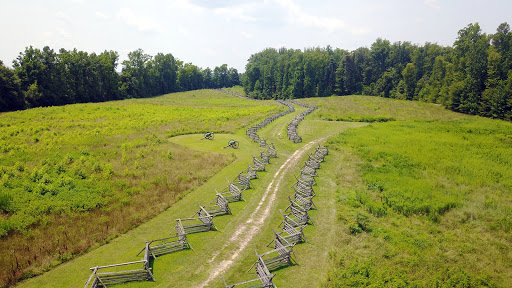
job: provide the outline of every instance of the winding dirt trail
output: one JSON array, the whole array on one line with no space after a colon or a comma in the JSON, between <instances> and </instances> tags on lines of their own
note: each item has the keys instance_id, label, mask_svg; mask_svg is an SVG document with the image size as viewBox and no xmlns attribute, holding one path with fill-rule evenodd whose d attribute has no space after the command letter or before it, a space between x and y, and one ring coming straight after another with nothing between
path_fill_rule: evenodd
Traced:
<instances>
[{"instance_id":1,"label":"winding dirt trail","mask_svg":"<svg viewBox=\"0 0 512 288\"><path fill-rule=\"evenodd\" d=\"M210 271L208 279L196 287L206 287L211 281L220 277L221 273L226 272L235 262L235 261L253 238L261 229L265 221L268 217L273 206L277 193L281 185L281 181L290 169L294 168L299 160L304 154L308 150L315 145L328 137L324 137L312 141L291 155L281 166L275 174L272 180L265 191L258 205L247 221L241 225L233 234L227 242L207 262L219 261L218 265ZM227 248L232 249L234 243L240 245L231 255L228 259L217 260L218 255Z\"/></svg>"}]
</instances>

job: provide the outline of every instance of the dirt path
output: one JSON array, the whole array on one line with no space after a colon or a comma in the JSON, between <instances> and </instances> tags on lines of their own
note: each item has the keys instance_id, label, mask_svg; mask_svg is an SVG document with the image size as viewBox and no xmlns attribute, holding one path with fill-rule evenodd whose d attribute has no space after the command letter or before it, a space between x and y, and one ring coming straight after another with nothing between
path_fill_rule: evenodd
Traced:
<instances>
[{"instance_id":1,"label":"dirt path","mask_svg":"<svg viewBox=\"0 0 512 288\"><path fill-rule=\"evenodd\" d=\"M261 200L249 219L239 227L231 237L215 255L206 262L210 263L214 261L220 261L210 273L208 279L196 287L206 287L211 281L220 277L221 273L226 272L233 264L240 254L247 246L252 239L261 229L263 224L270 214L276 195L279 190L282 180L289 170L295 167L300 158L314 145L327 138L325 137L313 141L298 150L283 163L276 173L265 191ZM235 247L234 242L241 245L234 251L228 259L216 259L219 254L227 248Z\"/></svg>"}]
</instances>

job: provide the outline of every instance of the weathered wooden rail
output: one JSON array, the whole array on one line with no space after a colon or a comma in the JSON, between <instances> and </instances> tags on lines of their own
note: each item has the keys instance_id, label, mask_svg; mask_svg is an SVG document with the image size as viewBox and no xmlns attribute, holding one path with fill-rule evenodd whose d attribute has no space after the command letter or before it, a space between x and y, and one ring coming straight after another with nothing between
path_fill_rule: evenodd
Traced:
<instances>
[{"instance_id":1,"label":"weathered wooden rail","mask_svg":"<svg viewBox=\"0 0 512 288\"><path fill-rule=\"evenodd\" d=\"M245 201L242 192L246 190L246 186L238 186L233 183L229 182L229 179L228 181L228 186L222 190L220 194L230 203L234 202Z\"/></svg>"},{"instance_id":2,"label":"weathered wooden rail","mask_svg":"<svg viewBox=\"0 0 512 288\"><path fill-rule=\"evenodd\" d=\"M295 110L293 105L280 100L275 100L279 103L288 107L289 109L286 111L281 112L270 116L265 119L261 122L252 126L246 130L246 135L255 142L260 144L261 147L264 147L268 145L268 144L265 139L261 139L257 133L257 131L264 127L278 118L290 113L294 112Z\"/></svg>"},{"instance_id":3,"label":"weathered wooden rail","mask_svg":"<svg viewBox=\"0 0 512 288\"><path fill-rule=\"evenodd\" d=\"M316 195L314 191L312 186L307 184L307 182L304 182L300 180L297 181L297 182L292 185L293 190L294 188L295 194L298 194L305 198L308 198L313 197Z\"/></svg>"},{"instance_id":4,"label":"weathered wooden rail","mask_svg":"<svg viewBox=\"0 0 512 288\"><path fill-rule=\"evenodd\" d=\"M316 185L316 181L315 179L316 175L313 176L311 175L306 174L301 171L299 177L295 176L296 180L304 183L307 185L312 187L312 186Z\"/></svg>"},{"instance_id":5,"label":"weathered wooden rail","mask_svg":"<svg viewBox=\"0 0 512 288\"><path fill-rule=\"evenodd\" d=\"M300 169L301 173L307 175L314 177L316 176L316 169L313 169L315 168L309 166L305 163Z\"/></svg>"},{"instance_id":6,"label":"weathered wooden rail","mask_svg":"<svg viewBox=\"0 0 512 288\"><path fill-rule=\"evenodd\" d=\"M316 207L312 200L313 197L304 197L296 193L293 195L293 199L292 197L289 197L289 200L291 204L304 210L308 211L314 208L316 209Z\"/></svg>"},{"instance_id":7,"label":"weathered wooden rail","mask_svg":"<svg viewBox=\"0 0 512 288\"><path fill-rule=\"evenodd\" d=\"M233 183L234 184L245 190L250 188L253 187L252 183L250 180L256 178L252 172L252 171L256 171L249 167L248 169L241 172L238 175L235 179Z\"/></svg>"},{"instance_id":8,"label":"weathered wooden rail","mask_svg":"<svg viewBox=\"0 0 512 288\"><path fill-rule=\"evenodd\" d=\"M200 207L199 211L195 215L191 218L186 218L182 219L182 218L176 219L177 223L175 227L176 232L176 236L179 236L179 233L188 234L198 233L212 231L217 230L213 222L213 217L215 216L209 214L205 209ZM193 217L196 215L199 217Z\"/></svg>"},{"instance_id":9,"label":"weathered wooden rail","mask_svg":"<svg viewBox=\"0 0 512 288\"><path fill-rule=\"evenodd\" d=\"M255 250L257 261L253 264L249 270L249 273L253 268L261 267L265 275L269 275L269 272L275 270L284 266L288 266L292 265L292 258L293 248L294 244L284 245L278 241L274 243L276 248L270 251L260 254Z\"/></svg>"},{"instance_id":10,"label":"weathered wooden rail","mask_svg":"<svg viewBox=\"0 0 512 288\"><path fill-rule=\"evenodd\" d=\"M329 152L328 147L324 146L320 146L320 144L315 150L314 154L322 157L322 158L329 154Z\"/></svg>"},{"instance_id":11,"label":"weathered wooden rail","mask_svg":"<svg viewBox=\"0 0 512 288\"><path fill-rule=\"evenodd\" d=\"M210 204L214 204L215 205L207 206L201 206L200 204L200 210L203 209L210 215L215 216L230 214L232 214L231 210L229 207L229 201L221 195L222 194L217 193L214 199Z\"/></svg>"},{"instance_id":12,"label":"weathered wooden rail","mask_svg":"<svg viewBox=\"0 0 512 288\"><path fill-rule=\"evenodd\" d=\"M302 142L302 137L298 135L297 128L298 130L298 126L303 119L308 115L318 108L317 106L312 106L299 102L292 100L287 100L287 101L295 104L301 106L308 108L306 111L304 111L298 115L289 123L287 127L287 131L288 139L293 141L293 143L298 143Z\"/></svg>"},{"instance_id":13,"label":"weathered wooden rail","mask_svg":"<svg viewBox=\"0 0 512 288\"><path fill-rule=\"evenodd\" d=\"M286 208L284 213L283 213L284 218L284 222L291 220L293 220L293 223L296 223L300 225L305 225L310 223L314 225L314 224L309 214L309 210L305 210L296 206L295 207L292 202L287 208Z\"/></svg>"},{"instance_id":14,"label":"weathered wooden rail","mask_svg":"<svg viewBox=\"0 0 512 288\"><path fill-rule=\"evenodd\" d=\"M148 281L152 280L156 282L149 266L149 253L148 244L147 242L143 259L139 261L130 262L101 266L91 267L92 273L91 275L85 284L85 288L107 287L107 285L111 285L136 281ZM107 271L105 272L100 272L100 270Z\"/></svg>"},{"instance_id":15,"label":"weathered wooden rail","mask_svg":"<svg viewBox=\"0 0 512 288\"><path fill-rule=\"evenodd\" d=\"M266 163L260 158L254 157L253 155L253 161L251 165L250 164L250 168L255 170L258 171L265 171Z\"/></svg>"},{"instance_id":16,"label":"weathered wooden rail","mask_svg":"<svg viewBox=\"0 0 512 288\"><path fill-rule=\"evenodd\" d=\"M277 151L272 142L271 144L267 145L268 152L271 158L278 158Z\"/></svg>"},{"instance_id":17,"label":"weathered wooden rail","mask_svg":"<svg viewBox=\"0 0 512 288\"><path fill-rule=\"evenodd\" d=\"M321 167L319 162L315 161L315 159L309 158L307 158L309 159L305 161L305 165L306 165L316 170L316 169L320 169Z\"/></svg>"},{"instance_id":18,"label":"weathered wooden rail","mask_svg":"<svg viewBox=\"0 0 512 288\"><path fill-rule=\"evenodd\" d=\"M306 238L303 232L303 229L308 225L304 225L296 227L292 227L288 225L285 225L282 231L278 232L276 232L272 230L274 234L274 238L267 246L267 247L273 244L275 249L277 244L275 244L277 242L281 243L281 245L294 245L299 243L306 242Z\"/></svg>"},{"instance_id":19,"label":"weathered wooden rail","mask_svg":"<svg viewBox=\"0 0 512 288\"><path fill-rule=\"evenodd\" d=\"M267 151L263 151L261 152L260 153L260 158L263 163L267 165L271 163L270 162L271 154Z\"/></svg>"},{"instance_id":20,"label":"weathered wooden rail","mask_svg":"<svg viewBox=\"0 0 512 288\"><path fill-rule=\"evenodd\" d=\"M178 233L178 236L168 237L149 241L146 241L145 247L137 255L137 256L144 251L155 259L160 256L177 252L182 250L191 249L193 250L192 246L189 243L185 233Z\"/></svg>"},{"instance_id":21,"label":"weathered wooden rail","mask_svg":"<svg viewBox=\"0 0 512 288\"><path fill-rule=\"evenodd\" d=\"M230 91L223 89L210 89L212 90L225 93L230 94L237 97L249 100L252 100L261 101L260 99L252 98L245 96L235 92Z\"/></svg>"}]
</instances>

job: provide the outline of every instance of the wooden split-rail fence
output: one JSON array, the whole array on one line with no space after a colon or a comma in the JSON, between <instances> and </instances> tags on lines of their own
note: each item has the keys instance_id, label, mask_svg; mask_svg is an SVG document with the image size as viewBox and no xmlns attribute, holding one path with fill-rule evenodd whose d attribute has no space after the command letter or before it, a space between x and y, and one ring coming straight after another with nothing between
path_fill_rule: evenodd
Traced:
<instances>
[{"instance_id":1,"label":"wooden split-rail fence","mask_svg":"<svg viewBox=\"0 0 512 288\"><path fill-rule=\"evenodd\" d=\"M235 92L230 91L223 89L210 89L212 90L225 93L230 94L237 97L249 100L252 100L261 101L261 99L257 99L248 97Z\"/></svg>"},{"instance_id":2,"label":"wooden split-rail fence","mask_svg":"<svg viewBox=\"0 0 512 288\"><path fill-rule=\"evenodd\" d=\"M246 135L256 143L259 143L261 148L267 147L268 145L266 141L266 139L261 139L259 135L257 134L258 130L259 130L264 127L278 118L290 113L294 112L295 110L293 105L280 100L275 100L279 103L288 107L289 109L286 111L281 112L270 116L265 119L261 122L253 126L252 126L246 130Z\"/></svg>"},{"instance_id":3,"label":"wooden split-rail fence","mask_svg":"<svg viewBox=\"0 0 512 288\"><path fill-rule=\"evenodd\" d=\"M291 100L287 100L287 101L295 104L301 106L308 108L307 110L303 112L298 115L288 124L287 129L287 133L288 139L293 141L293 143L298 143L302 142L302 137L298 135L297 129L300 122L308 115L318 108L317 106L311 106L297 101Z\"/></svg>"},{"instance_id":4,"label":"wooden split-rail fence","mask_svg":"<svg viewBox=\"0 0 512 288\"><path fill-rule=\"evenodd\" d=\"M255 271L257 278L246 281L233 284L228 284L222 279L226 288L241 287L276 287L273 280L276 275L271 272L285 266L293 265L292 256L294 245L306 242L304 230L309 224L314 224L308 212L316 207L312 199L316 196L313 187L316 183L315 177L317 176L316 170L320 168L320 163L324 161L325 157L329 151L327 147L318 145L314 152L308 155L308 159L304 161L304 165L300 170L300 175L295 177L297 182L292 185L294 193L289 199L289 204L283 212L280 208L283 219L281 232L272 230L273 234L273 239L266 247L273 245L273 250L260 254L255 251L257 259L248 271Z\"/></svg>"},{"instance_id":5,"label":"wooden split-rail fence","mask_svg":"<svg viewBox=\"0 0 512 288\"><path fill-rule=\"evenodd\" d=\"M228 180L228 186L221 191L220 195L221 195L230 203L234 202L245 201L242 192L246 190L247 189L245 185L236 185L234 181L233 183Z\"/></svg>"},{"instance_id":6,"label":"wooden split-rail fence","mask_svg":"<svg viewBox=\"0 0 512 288\"><path fill-rule=\"evenodd\" d=\"M270 158L277 158L277 151L272 142L267 144L267 139L262 139L257 135L257 131L278 118L294 111L294 106L283 101L277 101L289 108L289 110L272 115L261 122L249 128L246 132L250 139L259 144L260 148L268 149L260 153L260 157L253 157L253 162L249 164L247 169L239 173L232 182L228 181L228 185L219 194L216 190L215 198L206 206L199 205L199 209L191 218L177 218L175 228L170 233L174 236L149 241L145 241L145 246L137 255L144 254L143 260L102 266L90 267L92 273L85 284L85 288L93 288L135 281L157 281L151 272L150 259L184 250L193 249L187 238L188 234L205 232L217 230L212 218L222 215L232 214L228 203L244 201L243 192L254 187L250 180L258 178L257 171L264 171L266 165L270 164ZM274 287L273 280L274 274L264 272L260 273L259 278L241 283L225 286L232 287L248 284L252 287ZM243 98L252 99L236 93L220 89L214 89ZM291 236L283 232L283 240ZM263 271L259 267L257 271ZM294 233L291 229L289 233Z\"/></svg>"},{"instance_id":7,"label":"wooden split-rail fence","mask_svg":"<svg viewBox=\"0 0 512 288\"><path fill-rule=\"evenodd\" d=\"M201 207L208 212L208 214L215 216L230 214L232 214L231 210L229 207L229 201L221 194L217 193L215 199L209 204L215 204L210 206L204 206L206 207L200 206Z\"/></svg>"},{"instance_id":8,"label":"wooden split-rail fence","mask_svg":"<svg viewBox=\"0 0 512 288\"><path fill-rule=\"evenodd\" d=\"M102 266L91 267L92 273L85 284L85 288L107 287L107 285L111 285L128 282L137 281L149 281L151 280L156 281L151 271L152 269L149 263L150 254L148 248L149 244L146 242L146 250L142 260L117 264Z\"/></svg>"}]
</instances>

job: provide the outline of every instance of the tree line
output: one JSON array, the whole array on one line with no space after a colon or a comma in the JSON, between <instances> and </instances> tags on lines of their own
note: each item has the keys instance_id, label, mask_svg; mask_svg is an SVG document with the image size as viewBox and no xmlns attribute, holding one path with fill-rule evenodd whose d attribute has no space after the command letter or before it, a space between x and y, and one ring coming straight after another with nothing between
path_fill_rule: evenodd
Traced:
<instances>
[{"instance_id":1,"label":"tree line","mask_svg":"<svg viewBox=\"0 0 512 288\"><path fill-rule=\"evenodd\" d=\"M364 47L349 51L330 47L299 50L282 48L278 49L268 48L251 56L246 65L246 70L242 81L246 93L252 97L263 99L319 97L339 95L361 94L392 98L423 101L441 104L454 111L501 119L512 120L512 35L509 24L503 23L498 27L496 33L488 35L482 32L480 26L476 24L470 24L458 32L458 36L452 47L444 47L434 43L426 43L422 46L404 42L391 43L387 40L379 38L368 48Z\"/></svg>"},{"instance_id":2,"label":"tree line","mask_svg":"<svg viewBox=\"0 0 512 288\"><path fill-rule=\"evenodd\" d=\"M6 67L0 60L0 112L45 106L55 106L75 103L98 102L131 98L142 98L174 92L208 88L216 88L229 87L240 84L239 73L235 68L228 68L227 63L213 69L208 68L203 69L190 63L185 63L177 59L171 54L158 53L154 56L146 54L140 49L128 53L128 59L122 62L122 73L116 71L120 55L114 51L105 51L101 54L89 53L83 51L59 49L58 53L48 47L40 49L29 46L13 62L13 69Z\"/></svg>"}]
</instances>

